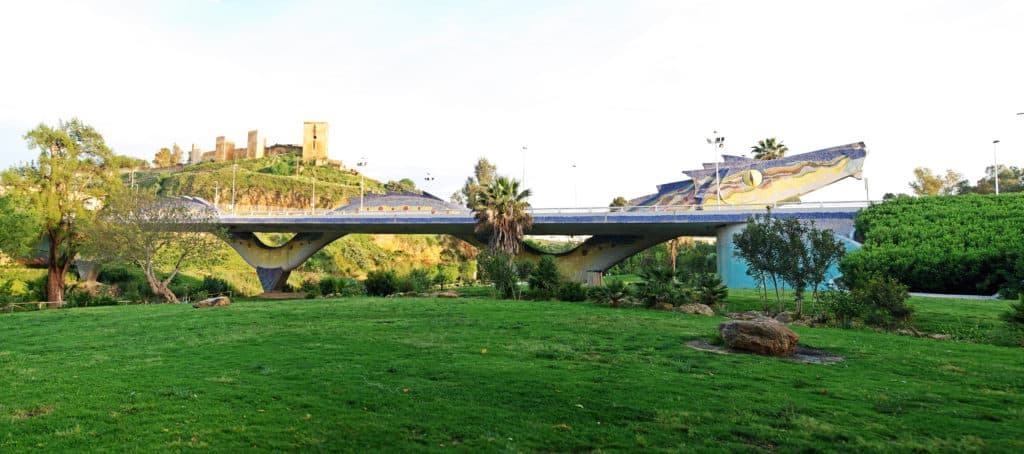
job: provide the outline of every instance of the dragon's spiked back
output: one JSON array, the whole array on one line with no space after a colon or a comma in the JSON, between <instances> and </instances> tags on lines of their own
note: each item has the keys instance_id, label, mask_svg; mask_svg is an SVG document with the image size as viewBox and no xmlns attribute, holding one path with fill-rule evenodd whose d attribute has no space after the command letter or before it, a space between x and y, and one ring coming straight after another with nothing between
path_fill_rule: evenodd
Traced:
<instances>
[{"instance_id":1,"label":"dragon's spiked back","mask_svg":"<svg viewBox=\"0 0 1024 454\"><path fill-rule=\"evenodd\" d=\"M718 182L715 177L715 163L705 163L704 168L685 172L692 179L658 185L658 193L632 200L631 206L681 207L719 204L719 196L723 205L730 205L770 203L796 198L849 177L861 178L863 163L867 153L864 143L860 142L772 160L757 160L737 156L723 155L723 162L718 164Z\"/></svg>"}]
</instances>

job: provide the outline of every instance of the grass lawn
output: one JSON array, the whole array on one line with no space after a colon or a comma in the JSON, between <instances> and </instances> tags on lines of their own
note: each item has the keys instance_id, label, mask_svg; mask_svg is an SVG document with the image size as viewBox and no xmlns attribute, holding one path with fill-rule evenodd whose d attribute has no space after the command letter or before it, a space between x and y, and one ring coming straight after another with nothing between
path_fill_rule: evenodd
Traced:
<instances>
[{"instance_id":1,"label":"grass lawn","mask_svg":"<svg viewBox=\"0 0 1024 454\"><path fill-rule=\"evenodd\" d=\"M803 344L845 355L848 362L828 366L801 364L758 356L720 355L686 349L685 341L709 337L723 319L635 309L614 309L581 303L356 298L343 300L241 301L229 307L198 310L182 305L124 306L0 314L0 452L31 450L100 450L175 451L198 447L216 451L269 450L466 450L470 451L707 450L834 450L956 452L1024 452L1024 349L975 343L940 341L855 330L796 327ZM984 312L971 301L915 301L919 316L938 326L975 323L981 331L1002 308ZM757 305L754 293L733 292L732 306Z\"/></svg>"}]
</instances>

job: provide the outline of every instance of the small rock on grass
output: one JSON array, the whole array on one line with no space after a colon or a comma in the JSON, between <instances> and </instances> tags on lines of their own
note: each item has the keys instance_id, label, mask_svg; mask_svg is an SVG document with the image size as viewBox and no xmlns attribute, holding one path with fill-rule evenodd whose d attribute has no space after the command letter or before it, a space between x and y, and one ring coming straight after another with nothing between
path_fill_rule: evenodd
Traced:
<instances>
[{"instance_id":1,"label":"small rock on grass","mask_svg":"<svg viewBox=\"0 0 1024 454\"><path fill-rule=\"evenodd\" d=\"M197 309L203 308L214 307L227 306L231 304L231 299L225 296L216 297L207 299L196 302L192 306Z\"/></svg>"}]
</instances>

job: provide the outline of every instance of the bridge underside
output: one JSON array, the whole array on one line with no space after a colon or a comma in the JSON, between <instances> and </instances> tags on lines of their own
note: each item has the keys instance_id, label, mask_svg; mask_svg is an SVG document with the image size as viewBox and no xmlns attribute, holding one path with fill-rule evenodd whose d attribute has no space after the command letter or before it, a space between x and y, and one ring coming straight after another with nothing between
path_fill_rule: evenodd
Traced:
<instances>
[{"instance_id":1,"label":"bridge underside","mask_svg":"<svg viewBox=\"0 0 1024 454\"><path fill-rule=\"evenodd\" d=\"M675 237L686 236L716 237L718 241L718 271L729 287L751 288L755 284L746 274L744 264L733 257L731 236L740 230L750 213L710 213L706 212L645 216L612 214L545 216L536 220L530 235L588 235L592 236L574 250L556 256L560 270L566 276L576 281L598 284L602 275L608 268L637 253ZM281 291L291 272L322 248L349 233L385 234L449 234L481 246L474 234L474 225L471 217L438 215L410 221L401 217L302 218L298 219L267 218L221 219L229 232L229 243L257 272L264 291ZM820 227L831 228L840 236L848 235L852 227L853 212L845 212L775 214L780 217L793 216L815 220ZM259 240L253 232L297 233L295 237L284 245L272 247ZM536 260L541 255L536 251L525 251L520 258Z\"/></svg>"}]
</instances>

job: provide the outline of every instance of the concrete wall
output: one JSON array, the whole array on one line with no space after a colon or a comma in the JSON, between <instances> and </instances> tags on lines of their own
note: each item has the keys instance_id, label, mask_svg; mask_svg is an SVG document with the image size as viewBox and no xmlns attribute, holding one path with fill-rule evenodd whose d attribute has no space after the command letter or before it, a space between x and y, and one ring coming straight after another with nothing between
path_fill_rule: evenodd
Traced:
<instances>
[{"instance_id":1,"label":"concrete wall","mask_svg":"<svg viewBox=\"0 0 1024 454\"><path fill-rule=\"evenodd\" d=\"M745 224L730 224L717 229L717 266L719 274L725 284L731 288L756 288L759 286L752 277L747 274L747 263L737 256L733 236L743 231ZM847 237L845 232L852 231L852 220L844 222L838 220L827 223L832 225L816 224L818 228L831 228L836 234L837 239L843 243L848 253L861 248L861 244ZM841 275L837 266L832 266L826 276L826 282Z\"/></svg>"}]
</instances>

